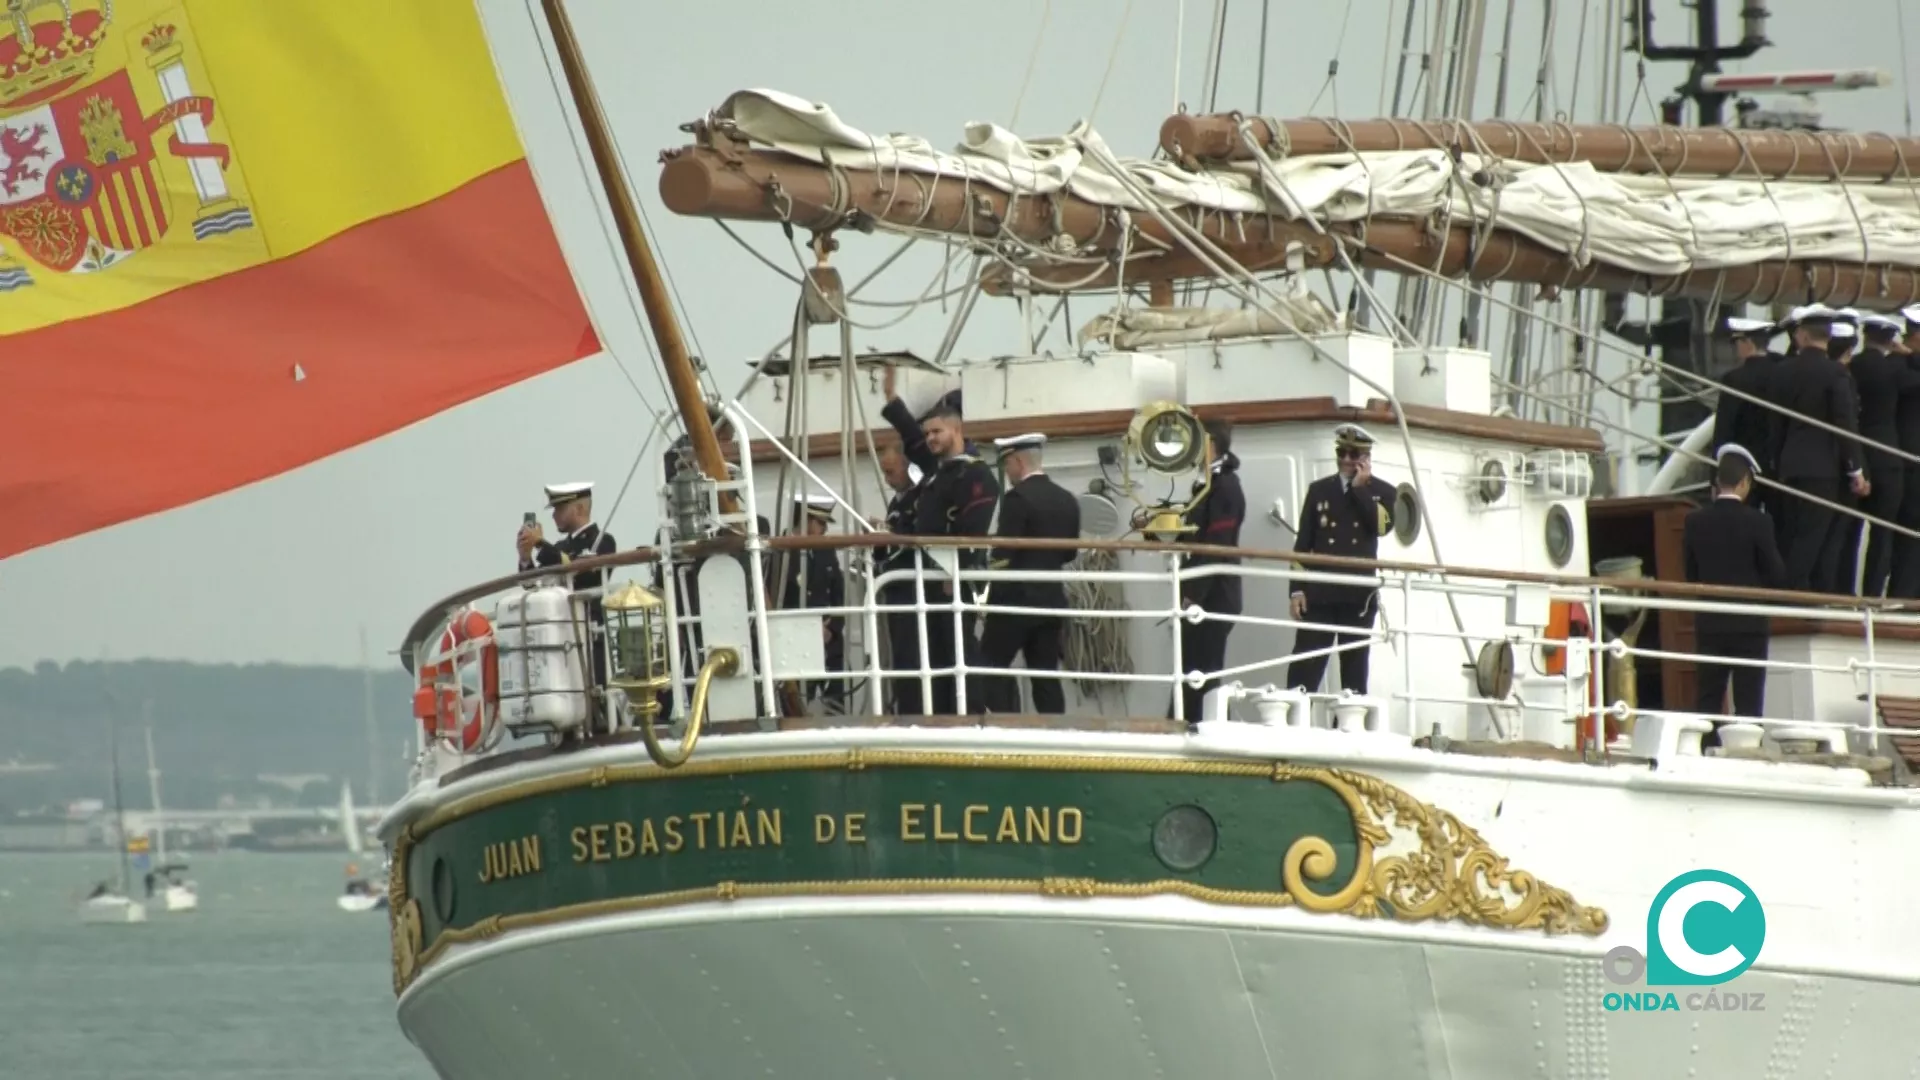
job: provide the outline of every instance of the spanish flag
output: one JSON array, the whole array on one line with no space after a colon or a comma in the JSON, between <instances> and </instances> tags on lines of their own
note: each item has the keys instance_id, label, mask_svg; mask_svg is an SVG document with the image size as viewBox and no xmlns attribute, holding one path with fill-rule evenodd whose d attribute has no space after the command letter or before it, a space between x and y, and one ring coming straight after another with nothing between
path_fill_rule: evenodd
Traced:
<instances>
[{"instance_id":1,"label":"spanish flag","mask_svg":"<svg viewBox=\"0 0 1920 1080\"><path fill-rule=\"evenodd\" d=\"M471 0L11 0L14 23L0 40L0 557L194 501L306 464L597 351L597 342L531 178Z\"/></svg>"}]
</instances>

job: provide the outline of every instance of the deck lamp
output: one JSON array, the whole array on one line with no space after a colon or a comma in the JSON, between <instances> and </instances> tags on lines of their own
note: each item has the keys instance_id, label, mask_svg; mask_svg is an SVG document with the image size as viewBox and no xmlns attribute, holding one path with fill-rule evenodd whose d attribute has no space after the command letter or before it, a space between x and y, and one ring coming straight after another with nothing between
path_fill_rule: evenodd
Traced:
<instances>
[{"instance_id":1,"label":"deck lamp","mask_svg":"<svg viewBox=\"0 0 1920 1080\"><path fill-rule=\"evenodd\" d=\"M635 582L629 581L604 599L602 606L607 616L610 657L608 684L626 693L630 715L648 722L660 711L659 693L669 684L663 603L655 593Z\"/></svg>"},{"instance_id":2,"label":"deck lamp","mask_svg":"<svg viewBox=\"0 0 1920 1080\"><path fill-rule=\"evenodd\" d=\"M1160 401L1144 406L1133 417L1126 436L1121 465L1136 458L1152 471L1168 476L1206 468L1209 437L1200 420L1188 409L1174 402ZM1129 475L1126 480L1127 492L1139 506L1131 525L1149 540L1174 542L1193 529L1182 520L1187 510L1210 490L1211 476L1205 474L1202 485L1186 503L1168 500L1149 506L1136 495L1138 488Z\"/></svg>"}]
</instances>

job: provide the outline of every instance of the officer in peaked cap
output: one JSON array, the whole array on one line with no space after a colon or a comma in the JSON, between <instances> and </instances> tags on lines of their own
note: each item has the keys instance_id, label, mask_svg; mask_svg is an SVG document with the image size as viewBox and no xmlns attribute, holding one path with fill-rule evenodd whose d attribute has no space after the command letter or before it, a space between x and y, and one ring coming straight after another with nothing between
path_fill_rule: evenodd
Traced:
<instances>
[{"instance_id":1,"label":"officer in peaked cap","mask_svg":"<svg viewBox=\"0 0 1920 1080\"><path fill-rule=\"evenodd\" d=\"M580 559L615 554L617 547L614 537L593 522L592 488L590 481L547 485L544 491L555 527L562 535L558 541L547 541L534 513L528 512L516 540L520 571L564 566ZM607 572L595 569L576 573L570 578L574 592L584 595L591 636L592 678L596 691L605 686L604 616L600 596L607 579Z\"/></svg>"},{"instance_id":2,"label":"officer in peaked cap","mask_svg":"<svg viewBox=\"0 0 1920 1080\"><path fill-rule=\"evenodd\" d=\"M1393 529L1394 486L1372 475L1372 436L1356 424L1344 424L1335 431L1338 471L1309 485L1297 523L1295 552L1376 559L1379 539ZM1346 585L1299 581L1292 590L1291 611L1293 619L1353 628L1349 633L1300 627L1296 632L1294 654L1362 642L1338 653L1341 689L1363 695L1368 689L1370 645L1365 644L1375 617L1377 589L1371 585ZM1291 660L1285 684L1318 693L1327 665L1326 655ZM1327 573L1364 574L1368 572L1325 569Z\"/></svg>"},{"instance_id":3,"label":"officer in peaked cap","mask_svg":"<svg viewBox=\"0 0 1920 1080\"><path fill-rule=\"evenodd\" d=\"M1900 319L1878 314L1863 314L1857 322L1863 345L1848 367L1860 402L1859 423L1862 437L1894 448L1901 444L1901 420L1920 424L1920 377L1896 346L1904 325ZM1870 494L1860 503L1860 510L1884 523L1897 521L1904 501L1906 461L1890 453L1863 446L1866 472L1873 480ZM1896 540L1888 524L1869 525L1864 535L1862 595L1882 596L1891 576ZM1842 560L1842 577L1848 580L1851 563ZM1857 534L1861 523L1855 518L1848 524Z\"/></svg>"},{"instance_id":4,"label":"officer in peaked cap","mask_svg":"<svg viewBox=\"0 0 1920 1080\"><path fill-rule=\"evenodd\" d=\"M1717 407L1711 451L1730 442L1763 449L1767 446L1772 413L1767 406L1774 360L1767 351L1767 341L1781 331L1770 321L1729 316L1723 329L1731 340L1738 362L1721 380L1727 391L1721 393Z\"/></svg>"},{"instance_id":5,"label":"officer in peaked cap","mask_svg":"<svg viewBox=\"0 0 1920 1080\"><path fill-rule=\"evenodd\" d=\"M1816 303L1791 312L1795 352L1776 367L1772 385L1774 402L1784 411L1776 420L1766 459L1775 463L1780 479L1788 488L1833 503L1839 503L1844 490L1862 498L1870 492L1857 441L1858 402L1847 368L1831 359L1828 350L1837 311ZM1833 508L1791 494L1782 494L1779 529L1791 588L1833 592L1839 583L1839 558L1846 536ZM1838 435L1799 417L1821 422L1843 432Z\"/></svg>"},{"instance_id":6,"label":"officer in peaked cap","mask_svg":"<svg viewBox=\"0 0 1920 1080\"><path fill-rule=\"evenodd\" d=\"M1746 504L1746 496L1759 467L1751 453L1739 444L1727 443L1716 454L1715 496L1686 517L1683 534L1684 573L1689 582L1740 588L1780 588L1785 582L1786 568L1776 544L1772 526L1765 515ZM1696 711L1709 715L1762 716L1765 667L1703 662L1698 665ZM1767 616L1703 612L1695 616L1697 651L1703 656L1764 662L1768 658L1769 626ZM1729 682L1733 693L1731 711L1725 703ZM1717 737L1709 736L1708 745L1717 744Z\"/></svg>"},{"instance_id":7,"label":"officer in peaked cap","mask_svg":"<svg viewBox=\"0 0 1920 1080\"><path fill-rule=\"evenodd\" d=\"M784 551L786 567L781 606L783 610L839 608L845 604L844 576L837 553L831 549ZM791 534L812 537L824 535L832 521L836 502L831 496L796 492L794 496L796 521ZM837 672L845 671L845 615L833 614L822 617L822 634L826 670ZM806 698L821 698L831 707L843 703L845 686L843 680L820 680L807 683Z\"/></svg>"},{"instance_id":8,"label":"officer in peaked cap","mask_svg":"<svg viewBox=\"0 0 1920 1080\"><path fill-rule=\"evenodd\" d=\"M1077 499L1043 472L1042 453L1048 437L1038 433L995 440L1007 484L999 504L995 538L1077 539L1080 534L1080 507ZM1064 623L1059 616L992 611L985 617L980 649L984 667L1008 668L1019 655L1029 671L1059 671ZM988 594L994 607L1038 608L1065 613L1069 604L1064 580L992 582ZM1058 572L1078 554L1073 550L1039 550L996 547L991 553L989 566L996 570ZM1028 679L1035 713L1055 715L1065 713L1065 689L1061 679ZM1005 676L986 679L987 707L1004 715L1019 712L1020 698L1017 680Z\"/></svg>"}]
</instances>

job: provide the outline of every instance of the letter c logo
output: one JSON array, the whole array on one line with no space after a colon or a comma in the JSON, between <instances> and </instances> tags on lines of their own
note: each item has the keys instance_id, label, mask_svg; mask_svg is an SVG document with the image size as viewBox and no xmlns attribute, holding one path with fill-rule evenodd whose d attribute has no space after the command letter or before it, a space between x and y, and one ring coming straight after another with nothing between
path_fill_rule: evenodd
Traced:
<instances>
[{"instance_id":1,"label":"letter c logo","mask_svg":"<svg viewBox=\"0 0 1920 1080\"><path fill-rule=\"evenodd\" d=\"M1702 870L1680 875L1668 883L1656 897L1648 915L1648 985L1710 985L1725 982L1748 968L1757 959L1765 936L1764 910L1755 892L1738 878L1720 871Z\"/></svg>"}]
</instances>

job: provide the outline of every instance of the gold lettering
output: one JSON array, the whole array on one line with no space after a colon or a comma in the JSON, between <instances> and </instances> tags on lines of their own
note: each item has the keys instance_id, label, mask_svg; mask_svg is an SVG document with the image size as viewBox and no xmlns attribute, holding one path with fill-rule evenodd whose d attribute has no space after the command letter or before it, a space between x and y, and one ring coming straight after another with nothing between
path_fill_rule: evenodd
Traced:
<instances>
[{"instance_id":1,"label":"gold lettering","mask_svg":"<svg viewBox=\"0 0 1920 1080\"><path fill-rule=\"evenodd\" d=\"M707 846L707 823L712 819L712 814L707 812L700 812L687 816L696 825L696 845L698 849L704 850Z\"/></svg>"},{"instance_id":2,"label":"gold lettering","mask_svg":"<svg viewBox=\"0 0 1920 1080\"><path fill-rule=\"evenodd\" d=\"M713 814L712 819L714 825L715 843L717 848L726 848L730 846L728 828L728 812L723 810Z\"/></svg>"},{"instance_id":3,"label":"gold lettering","mask_svg":"<svg viewBox=\"0 0 1920 1080\"><path fill-rule=\"evenodd\" d=\"M1077 844L1081 841L1084 823L1082 810L1074 807L1062 807L1056 817L1058 839L1061 844Z\"/></svg>"},{"instance_id":4,"label":"gold lettering","mask_svg":"<svg viewBox=\"0 0 1920 1080\"><path fill-rule=\"evenodd\" d=\"M900 831L901 839L907 841L922 841L926 839L920 815L926 810L925 804L907 803L900 806Z\"/></svg>"},{"instance_id":5,"label":"gold lettering","mask_svg":"<svg viewBox=\"0 0 1920 1080\"><path fill-rule=\"evenodd\" d=\"M659 854L660 848L653 822L650 818L643 818L641 825L639 844L639 850L642 855Z\"/></svg>"},{"instance_id":6,"label":"gold lettering","mask_svg":"<svg viewBox=\"0 0 1920 1080\"><path fill-rule=\"evenodd\" d=\"M975 833L974 822L975 813L984 814L989 811L989 807L982 805L967 805L963 812L963 832L965 839L971 842L986 842L988 838L984 833Z\"/></svg>"},{"instance_id":7,"label":"gold lettering","mask_svg":"<svg viewBox=\"0 0 1920 1080\"><path fill-rule=\"evenodd\" d=\"M770 814L765 810L756 810L756 819L758 830L758 843L763 847L770 843L777 846L782 844L782 810L776 809Z\"/></svg>"},{"instance_id":8,"label":"gold lettering","mask_svg":"<svg viewBox=\"0 0 1920 1080\"><path fill-rule=\"evenodd\" d=\"M1027 843L1051 843L1052 817L1051 807L1026 807L1025 812L1026 832L1025 839ZM1040 840L1034 839L1037 834Z\"/></svg>"},{"instance_id":9,"label":"gold lettering","mask_svg":"<svg viewBox=\"0 0 1920 1080\"><path fill-rule=\"evenodd\" d=\"M836 831L836 822L831 814L816 814L814 820L816 843L827 843L833 841Z\"/></svg>"},{"instance_id":10,"label":"gold lettering","mask_svg":"<svg viewBox=\"0 0 1920 1080\"><path fill-rule=\"evenodd\" d=\"M489 845L482 848L482 868L479 875L479 881L484 884L496 879L496 875L493 868L493 847Z\"/></svg>"},{"instance_id":11,"label":"gold lettering","mask_svg":"<svg viewBox=\"0 0 1920 1080\"><path fill-rule=\"evenodd\" d=\"M933 817L934 839L938 841L955 840L959 839L959 834L945 829L942 815L943 807L939 804L933 804Z\"/></svg>"},{"instance_id":12,"label":"gold lettering","mask_svg":"<svg viewBox=\"0 0 1920 1080\"><path fill-rule=\"evenodd\" d=\"M752 846L752 838L749 828L749 824L746 811L734 811L730 842L732 846Z\"/></svg>"},{"instance_id":13,"label":"gold lettering","mask_svg":"<svg viewBox=\"0 0 1920 1080\"><path fill-rule=\"evenodd\" d=\"M996 842L1007 842L1018 843L1020 839L1017 817L1012 806L1004 807L995 836Z\"/></svg>"},{"instance_id":14,"label":"gold lettering","mask_svg":"<svg viewBox=\"0 0 1920 1080\"><path fill-rule=\"evenodd\" d=\"M635 853L634 831L631 823L626 821L614 822L614 857L623 859L631 857Z\"/></svg>"},{"instance_id":15,"label":"gold lettering","mask_svg":"<svg viewBox=\"0 0 1920 1080\"><path fill-rule=\"evenodd\" d=\"M523 857L529 872L538 872L541 868L541 862L539 836L535 834L530 834L522 839Z\"/></svg>"},{"instance_id":16,"label":"gold lettering","mask_svg":"<svg viewBox=\"0 0 1920 1080\"><path fill-rule=\"evenodd\" d=\"M684 838L681 830L682 818L677 815L669 815L663 823L663 829L667 837L664 849L667 853L676 853L682 850L684 846Z\"/></svg>"},{"instance_id":17,"label":"gold lettering","mask_svg":"<svg viewBox=\"0 0 1920 1080\"><path fill-rule=\"evenodd\" d=\"M542 868L539 835L530 834L503 842L485 845L482 850L482 866L478 878L484 884L540 872ZM580 852L588 850L585 838L590 830L576 827L571 834L576 853L575 861L583 861Z\"/></svg>"},{"instance_id":18,"label":"gold lettering","mask_svg":"<svg viewBox=\"0 0 1920 1080\"><path fill-rule=\"evenodd\" d=\"M507 873L502 876L521 876L526 873L526 869L521 859L521 850L518 844L510 842L505 847Z\"/></svg>"},{"instance_id":19,"label":"gold lettering","mask_svg":"<svg viewBox=\"0 0 1920 1080\"><path fill-rule=\"evenodd\" d=\"M590 861L599 862L611 861L611 855L608 846L610 827L605 823L592 825L589 830L592 853Z\"/></svg>"},{"instance_id":20,"label":"gold lettering","mask_svg":"<svg viewBox=\"0 0 1920 1080\"><path fill-rule=\"evenodd\" d=\"M586 842L587 830L583 827L576 827L571 830L570 837L573 850L573 861L577 863L588 861L589 856L589 849Z\"/></svg>"},{"instance_id":21,"label":"gold lettering","mask_svg":"<svg viewBox=\"0 0 1920 1080\"><path fill-rule=\"evenodd\" d=\"M845 815L844 832L848 843L865 843L864 826L866 816L864 812L853 812Z\"/></svg>"}]
</instances>

